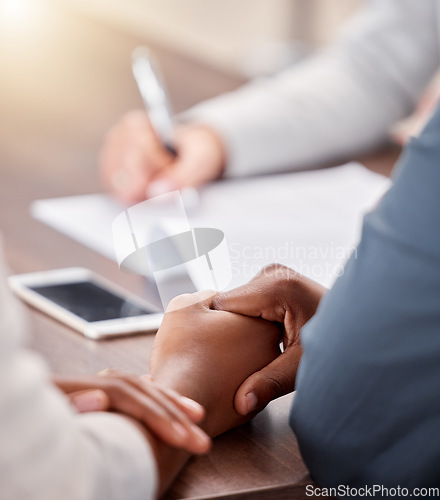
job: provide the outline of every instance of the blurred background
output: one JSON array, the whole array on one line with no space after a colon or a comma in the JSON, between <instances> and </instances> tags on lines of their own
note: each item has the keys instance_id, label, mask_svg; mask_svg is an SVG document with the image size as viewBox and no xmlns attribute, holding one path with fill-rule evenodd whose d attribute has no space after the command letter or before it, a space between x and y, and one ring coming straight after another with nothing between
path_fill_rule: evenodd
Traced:
<instances>
[{"instance_id":1,"label":"blurred background","mask_svg":"<svg viewBox=\"0 0 440 500\"><path fill-rule=\"evenodd\" d=\"M235 88L251 77L271 73L299 59L332 39L341 24L361 3L355 0L0 0L0 232L3 236L7 260L12 271L16 273L76 265L88 267L136 293L144 291L143 280L119 272L115 263L32 218L28 207L36 199L102 192L97 169L97 156L106 132L126 111L143 106L131 72L130 54L140 44L150 45L159 61L175 111L179 112L202 100ZM66 337L69 343L69 354L75 366L89 372L100 363L108 367L108 355L121 367L120 343L109 343L99 351L69 329L60 337L59 326L43 315L34 315L34 346L52 360L52 367L58 371L66 370L63 365ZM132 366L132 356L126 356L125 368ZM105 350L107 358L98 358Z\"/></svg>"},{"instance_id":2,"label":"blurred background","mask_svg":"<svg viewBox=\"0 0 440 500\"><path fill-rule=\"evenodd\" d=\"M92 193L102 191L97 170L97 156L106 132L126 111L143 106L131 73L130 54L137 45L147 44L154 50L161 66L175 111L179 112L202 100L233 89L252 77L269 74L300 59L333 39L340 26L361 4L360 0L29 0L0 0L0 231L5 236L7 258L13 271L24 272L47 266L47 255L51 255L51 267L71 265L67 252L52 252L58 246L55 232L30 218L29 205L34 199ZM69 249L79 258L84 249L69 240ZM105 263L97 257L95 269L104 271Z\"/></svg>"},{"instance_id":3,"label":"blurred background","mask_svg":"<svg viewBox=\"0 0 440 500\"><path fill-rule=\"evenodd\" d=\"M130 0L122 3L118 0L75 0L74 4L81 11L122 30L143 37L147 35L151 39L171 49L180 51L228 71L253 75L252 70L273 70L304 50L330 41L341 22L358 7L360 0L279 0L272 2L265 0L227 0L221 1L213 0Z\"/></svg>"},{"instance_id":4,"label":"blurred background","mask_svg":"<svg viewBox=\"0 0 440 500\"><path fill-rule=\"evenodd\" d=\"M148 44L156 48L176 111L180 111L200 100L235 87L250 77L274 72L333 39L340 25L361 4L360 0L186 0L0 0L0 164L2 169L27 165L31 170L39 166L41 171L54 174L82 168L94 168L96 153L107 129L126 111L142 105L129 70L130 53L138 44Z\"/></svg>"}]
</instances>

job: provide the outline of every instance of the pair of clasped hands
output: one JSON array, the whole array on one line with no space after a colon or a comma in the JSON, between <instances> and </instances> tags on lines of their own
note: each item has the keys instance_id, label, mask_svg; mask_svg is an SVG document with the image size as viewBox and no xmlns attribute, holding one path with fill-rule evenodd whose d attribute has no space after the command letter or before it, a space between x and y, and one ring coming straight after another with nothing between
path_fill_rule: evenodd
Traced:
<instances>
[{"instance_id":1,"label":"pair of clasped hands","mask_svg":"<svg viewBox=\"0 0 440 500\"><path fill-rule=\"evenodd\" d=\"M293 390L297 368L302 353L299 337L301 328L314 314L325 290L314 282L283 266L273 265L265 268L248 284L225 293L206 291L178 296L170 302L152 348L149 376L140 377L112 371L77 379L56 378L55 382L68 396L80 412L112 410L134 419L160 439L171 446L184 449L191 453L206 453L210 448L211 438L247 421L274 399Z\"/></svg>"},{"instance_id":2,"label":"pair of clasped hands","mask_svg":"<svg viewBox=\"0 0 440 500\"><path fill-rule=\"evenodd\" d=\"M79 412L110 410L121 414L165 444L192 453L206 453L210 448L212 438L250 419L272 400L293 390L297 368L302 353L299 336L302 327L314 314L326 289L283 266L273 265L266 268L248 284L226 293L207 291L177 297L169 305L152 350L149 376L139 377L114 371L73 379L55 378L54 382L70 399ZM181 126L176 132L176 141L179 153L178 157L172 157L157 140L145 112L130 112L109 132L100 157L101 174L108 188L125 202L133 203L169 190L200 185L220 176L227 159L220 138L210 129L198 126Z\"/></svg>"}]
</instances>

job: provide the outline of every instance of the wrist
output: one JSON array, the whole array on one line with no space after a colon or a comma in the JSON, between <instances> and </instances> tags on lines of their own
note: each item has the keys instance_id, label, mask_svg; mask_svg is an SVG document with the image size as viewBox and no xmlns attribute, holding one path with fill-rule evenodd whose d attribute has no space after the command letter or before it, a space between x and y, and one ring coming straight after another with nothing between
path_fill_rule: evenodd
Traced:
<instances>
[{"instance_id":1,"label":"wrist","mask_svg":"<svg viewBox=\"0 0 440 500\"><path fill-rule=\"evenodd\" d=\"M151 374L156 382L165 387L172 389L182 395L195 401L204 407L206 413L203 422L199 423L199 427L207 433L211 438L219 434L217 427L217 417L215 413L215 406L213 403L213 395L215 398L215 389L206 383L200 383L204 375L195 373L194 368L179 358L175 363L172 359L164 366L157 370L152 370Z\"/></svg>"},{"instance_id":2,"label":"wrist","mask_svg":"<svg viewBox=\"0 0 440 500\"><path fill-rule=\"evenodd\" d=\"M132 424L143 436L150 448L155 460L158 479L158 496L160 497L169 487L180 470L185 464L191 456L188 452L174 448L164 442L136 420L125 415L120 414L120 416Z\"/></svg>"}]
</instances>

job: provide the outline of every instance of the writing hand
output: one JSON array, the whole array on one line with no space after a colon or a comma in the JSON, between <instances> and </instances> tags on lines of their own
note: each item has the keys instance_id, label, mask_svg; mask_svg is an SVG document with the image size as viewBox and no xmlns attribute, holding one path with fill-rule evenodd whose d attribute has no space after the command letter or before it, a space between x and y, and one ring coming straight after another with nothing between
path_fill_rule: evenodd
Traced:
<instances>
[{"instance_id":1,"label":"writing hand","mask_svg":"<svg viewBox=\"0 0 440 500\"><path fill-rule=\"evenodd\" d=\"M193 125L181 125L176 128L175 143L179 155L175 157L167 151L157 137L145 111L138 110L126 114L108 133L101 151L99 161L101 176L106 187L125 203L132 204L168 192L186 187L196 187L221 176L225 162L225 151L221 141L215 132L206 127Z\"/></svg>"}]
</instances>

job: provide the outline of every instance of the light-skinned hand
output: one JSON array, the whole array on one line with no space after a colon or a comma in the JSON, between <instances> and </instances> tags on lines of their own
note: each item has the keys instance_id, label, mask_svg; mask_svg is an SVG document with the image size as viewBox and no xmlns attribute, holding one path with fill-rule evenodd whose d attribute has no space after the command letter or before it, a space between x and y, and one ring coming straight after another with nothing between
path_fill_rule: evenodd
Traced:
<instances>
[{"instance_id":1,"label":"light-skinned hand","mask_svg":"<svg viewBox=\"0 0 440 500\"><path fill-rule=\"evenodd\" d=\"M107 190L113 193L126 204L133 204L164 193L188 187L198 187L221 176L226 160L225 149L219 136L210 128L199 125L181 125L176 127L175 136L175 143L178 154L176 158L166 150L158 139L151 125L146 112L142 110L136 110L128 113L108 132L100 153L99 166L102 179Z\"/></svg>"}]
</instances>

